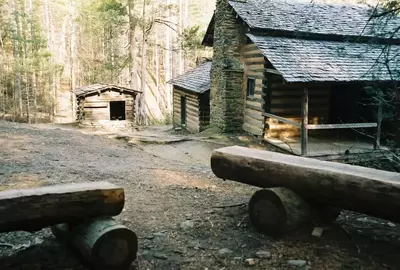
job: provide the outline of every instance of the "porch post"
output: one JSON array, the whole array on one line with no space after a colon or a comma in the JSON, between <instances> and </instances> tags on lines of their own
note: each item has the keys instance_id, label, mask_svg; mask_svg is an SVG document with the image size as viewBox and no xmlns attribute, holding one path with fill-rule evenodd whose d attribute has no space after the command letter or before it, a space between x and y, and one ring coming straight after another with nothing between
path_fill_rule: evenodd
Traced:
<instances>
[{"instance_id":1,"label":"porch post","mask_svg":"<svg viewBox=\"0 0 400 270\"><path fill-rule=\"evenodd\" d=\"M302 102L301 121L301 154L302 156L307 155L308 133L307 127L308 123L308 98L309 100L308 93L308 89L306 88L305 87Z\"/></svg>"},{"instance_id":2,"label":"porch post","mask_svg":"<svg viewBox=\"0 0 400 270\"><path fill-rule=\"evenodd\" d=\"M376 150L380 148L381 129L381 127L383 115L382 101L380 101L378 106L377 119L377 128L374 145L374 150Z\"/></svg>"}]
</instances>

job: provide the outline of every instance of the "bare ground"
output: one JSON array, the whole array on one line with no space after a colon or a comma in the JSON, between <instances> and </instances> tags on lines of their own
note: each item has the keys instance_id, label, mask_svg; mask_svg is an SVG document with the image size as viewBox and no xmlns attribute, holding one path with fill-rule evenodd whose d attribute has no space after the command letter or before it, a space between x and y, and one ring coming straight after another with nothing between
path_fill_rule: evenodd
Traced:
<instances>
[{"instance_id":1,"label":"bare ground","mask_svg":"<svg viewBox=\"0 0 400 270\"><path fill-rule=\"evenodd\" d=\"M139 238L139 255L137 263L137 269L248 269L246 259L255 258L255 269L289 269L297 267L289 265L289 260L302 260L308 263L301 268L316 269L400 269L400 225L345 211L335 224L326 228L321 239L311 236L312 227L297 231L280 239L273 239L256 232L248 222L246 203L256 188L232 182L224 182L213 175L209 167L210 151L223 145L169 135L165 129L155 128L144 130L136 135L96 132L52 125L27 125L0 121L0 190L20 188L26 188L64 183L107 180L125 188L126 204L123 212L116 218L123 224L135 231ZM48 228L35 233L15 232L0 235L0 270L15 269L37 270L48 269L67 269L71 270L86 269L69 250L55 240ZM257 251L268 251L272 255L267 259L258 259L255 255ZM188 220L192 221L193 228L182 229L179 224ZM156 143L158 137L172 136L170 142ZM242 204L235 207L218 208L217 207Z\"/></svg>"}]
</instances>

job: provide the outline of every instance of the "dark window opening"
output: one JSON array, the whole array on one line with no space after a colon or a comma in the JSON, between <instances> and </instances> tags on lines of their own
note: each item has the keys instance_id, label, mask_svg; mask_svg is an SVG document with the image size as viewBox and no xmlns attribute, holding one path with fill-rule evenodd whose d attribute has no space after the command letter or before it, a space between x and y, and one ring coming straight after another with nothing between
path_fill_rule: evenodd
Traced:
<instances>
[{"instance_id":1,"label":"dark window opening","mask_svg":"<svg viewBox=\"0 0 400 270\"><path fill-rule=\"evenodd\" d=\"M181 125L186 125L186 98L185 96L181 96Z\"/></svg>"},{"instance_id":2,"label":"dark window opening","mask_svg":"<svg viewBox=\"0 0 400 270\"><path fill-rule=\"evenodd\" d=\"M247 81L247 97L251 97L254 96L255 86L255 79L251 78L248 78Z\"/></svg>"},{"instance_id":3,"label":"dark window opening","mask_svg":"<svg viewBox=\"0 0 400 270\"><path fill-rule=\"evenodd\" d=\"M125 112L125 101L110 101L110 120L124 120L126 119Z\"/></svg>"}]
</instances>

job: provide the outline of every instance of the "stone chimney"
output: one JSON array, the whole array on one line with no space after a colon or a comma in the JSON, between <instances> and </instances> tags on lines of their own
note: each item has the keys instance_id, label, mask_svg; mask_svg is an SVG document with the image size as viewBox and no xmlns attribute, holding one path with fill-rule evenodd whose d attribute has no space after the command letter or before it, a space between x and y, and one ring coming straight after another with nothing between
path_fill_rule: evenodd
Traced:
<instances>
[{"instance_id":1,"label":"stone chimney","mask_svg":"<svg viewBox=\"0 0 400 270\"><path fill-rule=\"evenodd\" d=\"M242 25L236 17L232 9L227 0L217 0L215 15L213 50L213 58L211 74L211 89L210 96L211 126L218 127L224 132L232 132L242 130L243 120L244 98L244 93L242 89L243 73L243 68L240 61L240 52L241 44L244 44L244 30Z\"/></svg>"}]
</instances>

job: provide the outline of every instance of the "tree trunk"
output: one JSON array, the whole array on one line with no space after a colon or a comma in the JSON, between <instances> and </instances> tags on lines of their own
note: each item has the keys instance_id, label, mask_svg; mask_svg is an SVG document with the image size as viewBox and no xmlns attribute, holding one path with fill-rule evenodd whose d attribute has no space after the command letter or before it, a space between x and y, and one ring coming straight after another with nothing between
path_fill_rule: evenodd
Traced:
<instances>
[{"instance_id":1,"label":"tree trunk","mask_svg":"<svg viewBox=\"0 0 400 270\"><path fill-rule=\"evenodd\" d=\"M184 9L184 5L183 1L185 0L179 0L179 17L178 26L179 38L178 36L179 44L178 48L179 50L179 74L183 74L184 70L184 63L183 44L183 31L184 25L183 27Z\"/></svg>"},{"instance_id":2,"label":"tree trunk","mask_svg":"<svg viewBox=\"0 0 400 270\"><path fill-rule=\"evenodd\" d=\"M11 8L14 15L14 19L11 24L12 28L13 36L13 45L14 67L14 71L15 75L14 84L14 95L17 106L14 109L14 113L20 118L22 118L22 114L23 110L22 105L21 80L20 69L20 51L19 36L20 38L19 29L19 20L18 9L16 5L15 0L10 0Z\"/></svg>"},{"instance_id":3,"label":"tree trunk","mask_svg":"<svg viewBox=\"0 0 400 270\"><path fill-rule=\"evenodd\" d=\"M189 0L184 0L184 14L183 23L183 27L184 31L188 26L189 16ZM186 72L187 68L187 60L186 50L183 50L184 63L183 64L183 72ZM196 52L194 53L197 53L197 49Z\"/></svg>"},{"instance_id":4,"label":"tree trunk","mask_svg":"<svg viewBox=\"0 0 400 270\"><path fill-rule=\"evenodd\" d=\"M72 11L71 17L71 21L70 42L70 68L71 80L70 84L71 88L69 89L75 89L77 84L77 66L78 58L76 54L77 46L77 42L76 25L75 21L76 17L76 9L75 5L74 0L71 0L70 3ZM72 121L74 120L75 104L75 97L74 95L71 91L69 94L69 103L68 107L71 112L71 117Z\"/></svg>"},{"instance_id":5,"label":"tree trunk","mask_svg":"<svg viewBox=\"0 0 400 270\"><path fill-rule=\"evenodd\" d=\"M282 154L236 146L214 150L211 159L211 169L217 177L264 188L279 187L285 187L294 191L305 200L355 211L398 222L400 218L398 211L400 207L400 174L396 173L356 166Z\"/></svg>"},{"instance_id":6,"label":"tree trunk","mask_svg":"<svg viewBox=\"0 0 400 270\"><path fill-rule=\"evenodd\" d=\"M26 31L28 27L28 21L30 21L25 18L24 19L20 24L23 41L22 52L23 65L25 77L25 88L26 110L26 118L29 124L31 123L30 112L30 90L31 80L29 75L29 71L32 69L32 65L29 62L29 52L31 51L27 44L28 42L28 35ZM26 8L27 6L25 1L23 1L23 5L22 9L24 12L24 14L30 14L30 12L27 12Z\"/></svg>"},{"instance_id":7,"label":"tree trunk","mask_svg":"<svg viewBox=\"0 0 400 270\"><path fill-rule=\"evenodd\" d=\"M160 111L163 111L162 104L160 101L160 86L159 88L160 82L160 74L159 69L160 67L158 45L158 27L155 27L155 44L154 49L155 65L156 89L156 94L155 99L160 109Z\"/></svg>"},{"instance_id":8,"label":"tree trunk","mask_svg":"<svg viewBox=\"0 0 400 270\"><path fill-rule=\"evenodd\" d=\"M75 226L66 224L55 225L51 229L54 235L59 239L68 243L74 250L78 252L81 257L95 269L104 270L127 270L137 256L138 242L136 234L124 226L117 223L114 219L107 217L97 217Z\"/></svg>"},{"instance_id":9,"label":"tree trunk","mask_svg":"<svg viewBox=\"0 0 400 270\"><path fill-rule=\"evenodd\" d=\"M31 90L33 99L34 113L34 123L38 122L37 121L37 99L36 86L37 88L36 79L36 65L35 67L36 59L35 54L36 48L35 44L36 40L35 41L36 37L34 27L33 3L33 0L29 0L29 7L30 27L30 31L32 43L31 48L32 67L31 71L32 73L31 84Z\"/></svg>"},{"instance_id":10,"label":"tree trunk","mask_svg":"<svg viewBox=\"0 0 400 270\"><path fill-rule=\"evenodd\" d=\"M76 37L75 30L75 24L72 22L71 23L70 28L71 26L70 33L70 75L71 85L71 89L74 89L76 85L75 70L75 41ZM71 15L71 22L73 19Z\"/></svg>"},{"instance_id":11,"label":"tree trunk","mask_svg":"<svg viewBox=\"0 0 400 270\"><path fill-rule=\"evenodd\" d=\"M37 106L37 86L36 77L37 79L36 71L33 71L32 78L32 91L33 99L34 113L33 118L34 116L34 123L37 123L37 111L38 107Z\"/></svg>"},{"instance_id":12,"label":"tree trunk","mask_svg":"<svg viewBox=\"0 0 400 270\"><path fill-rule=\"evenodd\" d=\"M51 17L49 3L50 0L45 0L44 5L45 3L45 19L46 23L47 37L47 43L49 51L52 51L52 45L52 27L50 23L51 20L50 15Z\"/></svg>"},{"instance_id":13,"label":"tree trunk","mask_svg":"<svg viewBox=\"0 0 400 270\"><path fill-rule=\"evenodd\" d=\"M140 100L139 104L140 110L139 118L140 120L140 124L144 125L148 125L148 120L146 106L146 64L147 44L146 37L147 39L146 32L146 25L143 21L142 38L142 46L141 67L141 90L142 92L140 96ZM144 0L143 3L143 14L142 12L143 19L145 22L146 14L146 0Z\"/></svg>"},{"instance_id":14,"label":"tree trunk","mask_svg":"<svg viewBox=\"0 0 400 270\"><path fill-rule=\"evenodd\" d=\"M130 71L129 69L130 77L130 87L135 90L139 89L138 88L137 83L137 67L136 54L137 56L136 47L136 31L137 23L135 18L134 17L134 0L129 0L128 3L129 26L129 46L130 66L129 64Z\"/></svg>"},{"instance_id":15,"label":"tree trunk","mask_svg":"<svg viewBox=\"0 0 400 270\"><path fill-rule=\"evenodd\" d=\"M53 86L55 86L55 82L54 84L55 78L54 73L50 73L52 74L49 74L48 79L49 89L51 89L50 94L50 101L51 107L50 105L51 110L50 115L51 122L52 122L56 119L55 118L57 111L57 89Z\"/></svg>"},{"instance_id":16,"label":"tree trunk","mask_svg":"<svg viewBox=\"0 0 400 270\"><path fill-rule=\"evenodd\" d=\"M51 122L53 122L57 113L57 96L56 75L54 69L46 75L45 79L48 84L48 93L46 96L46 104L50 110L47 111L49 114ZM49 0L45 0L45 16L47 32L47 40L48 38L47 44L49 51L55 52L55 47L54 43L56 42L56 36L53 24L52 23L52 11L50 5L51 2ZM65 41L66 40L67 18L63 18L63 22L62 24L60 36L62 37L63 41L63 47L59 49L64 50L64 48L67 49L67 45ZM65 59L61 59L60 54L61 56L64 52L57 51L56 57L58 61L65 61Z\"/></svg>"},{"instance_id":17,"label":"tree trunk","mask_svg":"<svg viewBox=\"0 0 400 270\"><path fill-rule=\"evenodd\" d=\"M137 21L134 15L134 8L135 0L129 0L128 4L129 26L129 44L130 66L129 64L130 70L130 87L135 90L138 90L138 83L137 52L136 35L137 25ZM139 100L137 97L135 100L135 110L134 112L136 121L139 121Z\"/></svg>"},{"instance_id":18,"label":"tree trunk","mask_svg":"<svg viewBox=\"0 0 400 270\"><path fill-rule=\"evenodd\" d=\"M7 90L6 83L8 80L6 74L8 74L8 65L7 56L5 51L4 44L0 33L0 46L2 53L3 61L0 61L4 64L3 68L5 72L2 75L0 83L2 87L2 96L3 100L2 105L3 103L2 110L2 116L3 120L5 119L7 111L8 100L7 95Z\"/></svg>"},{"instance_id":19,"label":"tree trunk","mask_svg":"<svg viewBox=\"0 0 400 270\"><path fill-rule=\"evenodd\" d=\"M166 82L172 79L171 64L172 58L171 37L171 31L170 27L166 26L165 45L165 61L164 68L165 80ZM167 113L171 113L172 109L172 86L168 84L165 84L165 89L167 100ZM167 12L167 17L171 17L171 12L169 8ZM171 5L171 0L167 0L167 5Z\"/></svg>"},{"instance_id":20,"label":"tree trunk","mask_svg":"<svg viewBox=\"0 0 400 270\"><path fill-rule=\"evenodd\" d=\"M0 213L1 217L0 222L0 232L5 232L19 230L35 231L54 224L79 222L82 220L101 215L105 215L114 216L120 214L124 206L124 190L114 185L107 182L96 182L92 183L58 185L31 189L17 190L12 190L0 192L0 202L1 206Z\"/></svg>"}]
</instances>

